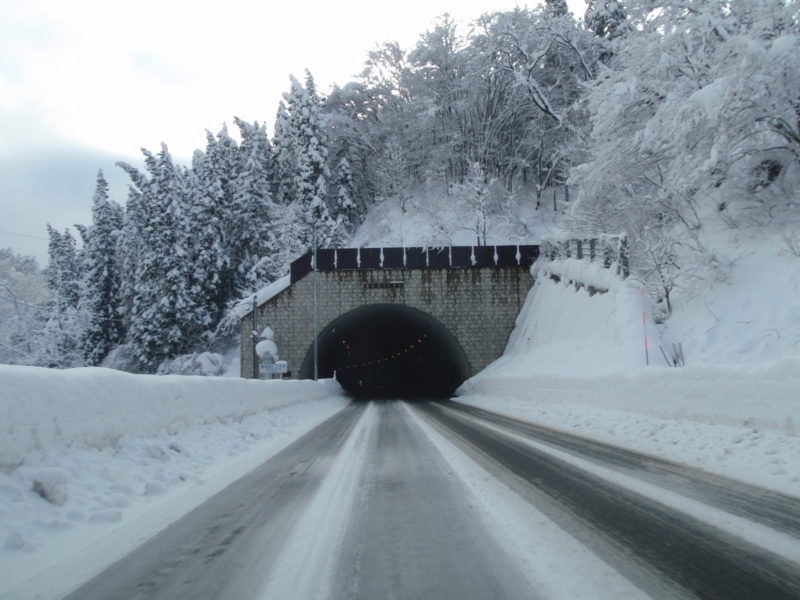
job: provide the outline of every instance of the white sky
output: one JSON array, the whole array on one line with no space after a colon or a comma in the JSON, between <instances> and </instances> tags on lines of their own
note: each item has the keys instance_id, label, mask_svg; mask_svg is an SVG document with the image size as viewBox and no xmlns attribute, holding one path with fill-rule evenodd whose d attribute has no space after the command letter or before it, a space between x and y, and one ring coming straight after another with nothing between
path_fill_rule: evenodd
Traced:
<instances>
[{"instance_id":1,"label":"white sky","mask_svg":"<svg viewBox=\"0 0 800 600\"><path fill-rule=\"evenodd\" d=\"M90 203L97 169L103 167L112 182L112 198L125 201L125 180L112 165L121 157L136 161L141 146L156 150L164 140L175 157L189 157L194 149L205 146L205 128L216 131L234 116L272 124L279 99L289 86L289 73L301 78L308 67L323 93L334 83L349 82L362 69L366 53L382 40L397 40L407 49L446 11L464 26L484 12L514 8L514 0L482 2L475 0L412 0L402 5L361 0L341 0L337 2L253 2L233 0L217 3L177 0L139 0L129 3L106 0L0 0L0 229L4 231L43 236L46 221L59 228L90 221ZM43 259L47 245L0 232L0 247L10 246ZM78 156L86 156L84 183L76 188L78 172L66 165L79 162ZM585 9L584 0L568 0L571 10L580 17Z\"/></svg>"}]
</instances>

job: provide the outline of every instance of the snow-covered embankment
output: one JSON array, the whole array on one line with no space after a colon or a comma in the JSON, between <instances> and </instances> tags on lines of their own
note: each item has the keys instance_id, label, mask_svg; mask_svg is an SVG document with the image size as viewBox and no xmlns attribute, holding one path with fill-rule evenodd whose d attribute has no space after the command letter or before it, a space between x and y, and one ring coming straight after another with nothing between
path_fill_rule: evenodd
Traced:
<instances>
[{"instance_id":1,"label":"snow-covered embankment","mask_svg":"<svg viewBox=\"0 0 800 600\"><path fill-rule=\"evenodd\" d=\"M80 583L239 477L347 404L338 385L330 381L256 381L228 378L133 375L106 369L90 368L61 371L0 365L0 596L11 589L21 597L31 589L27 581L53 566L47 578L55 587L43 597L57 597L72 584Z\"/></svg>"},{"instance_id":2,"label":"snow-covered embankment","mask_svg":"<svg viewBox=\"0 0 800 600\"><path fill-rule=\"evenodd\" d=\"M536 265L537 280L520 315L504 356L460 387L458 401L664 457L763 486L800 496L800 358L790 357L739 364L696 364L677 369L664 366L665 362L658 349L658 331L648 326L651 366L646 368L641 296L634 282L621 280L612 272L586 262L568 260Z\"/></svg>"}]
</instances>

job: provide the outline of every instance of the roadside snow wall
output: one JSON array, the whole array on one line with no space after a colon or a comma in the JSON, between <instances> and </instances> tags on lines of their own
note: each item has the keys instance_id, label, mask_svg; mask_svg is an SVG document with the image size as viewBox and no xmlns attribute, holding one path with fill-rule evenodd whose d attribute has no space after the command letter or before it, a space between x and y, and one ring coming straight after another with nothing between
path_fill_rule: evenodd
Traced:
<instances>
[{"instance_id":1,"label":"roadside snow wall","mask_svg":"<svg viewBox=\"0 0 800 600\"><path fill-rule=\"evenodd\" d=\"M266 381L208 377L135 375L104 368L83 368L66 370L0 365L0 468L14 468L30 453L54 446L85 446L99 449L114 446L122 436L146 436L165 431L178 432L197 424L234 421L260 412L280 409L289 405L341 395L341 388L333 381Z\"/></svg>"},{"instance_id":2,"label":"roadside snow wall","mask_svg":"<svg viewBox=\"0 0 800 600\"><path fill-rule=\"evenodd\" d=\"M642 304L638 291L632 283L619 278L615 272L584 260L565 259L534 264L533 271L536 280L521 311L503 356L471 380L476 381L498 377L522 377L534 375L587 376L610 374L644 366L645 362L642 322Z\"/></svg>"}]
</instances>

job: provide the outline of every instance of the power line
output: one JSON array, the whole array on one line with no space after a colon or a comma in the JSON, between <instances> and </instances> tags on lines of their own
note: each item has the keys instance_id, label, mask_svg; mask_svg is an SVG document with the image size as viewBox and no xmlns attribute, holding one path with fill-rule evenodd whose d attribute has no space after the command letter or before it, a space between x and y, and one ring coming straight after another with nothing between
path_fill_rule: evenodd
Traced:
<instances>
[{"instance_id":1,"label":"power line","mask_svg":"<svg viewBox=\"0 0 800 600\"><path fill-rule=\"evenodd\" d=\"M48 238L44 238L39 236L35 236L27 234L24 234L6 231L0 230L0 233L5 234L21 237L36 239L40 240L49 241Z\"/></svg>"}]
</instances>

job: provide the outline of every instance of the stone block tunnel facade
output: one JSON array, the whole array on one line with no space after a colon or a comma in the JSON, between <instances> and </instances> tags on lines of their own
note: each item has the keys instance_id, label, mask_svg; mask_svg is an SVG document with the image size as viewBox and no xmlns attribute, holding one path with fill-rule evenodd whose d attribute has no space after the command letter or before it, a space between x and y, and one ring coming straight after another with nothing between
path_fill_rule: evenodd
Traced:
<instances>
[{"instance_id":1,"label":"stone block tunnel facade","mask_svg":"<svg viewBox=\"0 0 800 600\"><path fill-rule=\"evenodd\" d=\"M435 378L434 370L451 369L453 379L440 384L442 394L449 394L460 383L501 356L534 280L529 268L538 255L538 246L320 250L317 254L318 271L313 271L310 253L292 263L292 284L245 316L241 323L241 377L255 378L259 376L254 333L271 327L281 360L288 361L288 378L312 378L314 336L318 336L319 377L331 377L334 373L345 387L363 385L367 374L381 373L381 385L408 387L415 376ZM314 330L314 293L316 283L318 332ZM391 370L400 363L408 365L408 370Z\"/></svg>"}]
</instances>

